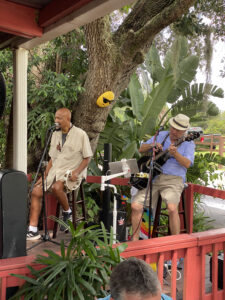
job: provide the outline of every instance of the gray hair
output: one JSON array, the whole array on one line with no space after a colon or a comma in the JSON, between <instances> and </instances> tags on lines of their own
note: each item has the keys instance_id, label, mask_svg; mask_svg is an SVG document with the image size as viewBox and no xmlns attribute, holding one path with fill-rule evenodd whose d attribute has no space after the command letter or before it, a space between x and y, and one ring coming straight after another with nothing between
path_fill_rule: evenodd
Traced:
<instances>
[{"instance_id":1,"label":"gray hair","mask_svg":"<svg viewBox=\"0 0 225 300\"><path fill-rule=\"evenodd\" d=\"M142 260L132 257L130 258L125 260L117 265L113 270L110 279L110 288L111 296L116 300L123 300L124 293L128 293L136 295L144 296L149 295L156 296L160 290L161 293L161 287L156 273L152 269L149 264Z\"/></svg>"}]
</instances>

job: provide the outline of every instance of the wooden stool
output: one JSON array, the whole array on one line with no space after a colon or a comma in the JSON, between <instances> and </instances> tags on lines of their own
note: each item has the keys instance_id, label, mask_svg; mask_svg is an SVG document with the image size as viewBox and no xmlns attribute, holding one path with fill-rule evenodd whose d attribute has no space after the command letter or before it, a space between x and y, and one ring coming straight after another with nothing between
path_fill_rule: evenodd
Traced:
<instances>
[{"instance_id":1,"label":"wooden stool","mask_svg":"<svg viewBox=\"0 0 225 300\"><path fill-rule=\"evenodd\" d=\"M86 214L85 199L84 194L83 183L85 180L83 179L81 183L79 188L68 193L67 194L69 205L72 211L72 220L75 230L78 222L82 221L86 221ZM58 222L55 221L54 223L53 234L53 238L57 238L56 237L58 226ZM60 212L60 205L58 202L57 204L55 217L59 218ZM82 212L82 216L78 218L77 215L78 204L79 205L81 205ZM80 198L79 196L80 193Z\"/></svg>"},{"instance_id":2,"label":"wooden stool","mask_svg":"<svg viewBox=\"0 0 225 300\"><path fill-rule=\"evenodd\" d=\"M166 213L166 208L162 208L162 199L160 195L157 204L155 216L154 220L153 225L152 237L158 237L159 234L165 236L170 235L169 223L169 216L167 212ZM185 183L183 191L181 195L181 199L178 206L178 211L180 219L181 229L180 228L180 233L187 233L187 228L186 224L187 224L186 220L185 201L185 189L189 186ZM160 225L160 218L161 216L165 216L168 220L168 225Z\"/></svg>"}]
</instances>

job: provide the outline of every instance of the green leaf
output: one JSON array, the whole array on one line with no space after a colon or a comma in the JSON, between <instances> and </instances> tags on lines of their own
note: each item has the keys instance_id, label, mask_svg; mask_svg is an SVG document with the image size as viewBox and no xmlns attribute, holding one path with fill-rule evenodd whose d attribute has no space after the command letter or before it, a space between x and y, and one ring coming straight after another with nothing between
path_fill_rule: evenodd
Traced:
<instances>
[{"instance_id":1,"label":"green leaf","mask_svg":"<svg viewBox=\"0 0 225 300\"><path fill-rule=\"evenodd\" d=\"M123 158L129 159L132 158L137 150L137 145L136 141L132 141L131 143L126 146L123 150L123 152L119 158L120 161Z\"/></svg>"},{"instance_id":2,"label":"green leaf","mask_svg":"<svg viewBox=\"0 0 225 300\"><path fill-rule=\"evenodd\" d=\"M157 50L154 45L152 46L151 47L149 52L147 55L146 61L147 69L150 73L152 78L155 82L160 82L163 78L165 74L164 69L161 64L161 63L158 51Z\"/></svg>"},{"instance_id":3,"label":"green leaf","mask_svg":"<svg viewBox=\"0 0 225 300\"><path fill-rule=\"evenodd\" d=\"M133 112L136 117L139 121L142 121L143 117L142 112L142 107L144 103L144 98L141 85L136 74L134 74L131 78L128 88L129 88L130 95L132 106Z\"/></svg>"},{"instance_id":4,"label":"green leaf","mask_svg":"<svg viewBox=\"0 0 225 300\"><path fill-rule=\"evenodd\" d=\"M173 76L171 75L162 80L158 86L152 91L149 97L145 102L143 109L145 113L144 114L144 120L142 123L140 135L140 139L143 139L144 135L152 132L155 126L158 116L166 102L168 96L170 92L173 87Z\"/></svg>"}]
</instances>

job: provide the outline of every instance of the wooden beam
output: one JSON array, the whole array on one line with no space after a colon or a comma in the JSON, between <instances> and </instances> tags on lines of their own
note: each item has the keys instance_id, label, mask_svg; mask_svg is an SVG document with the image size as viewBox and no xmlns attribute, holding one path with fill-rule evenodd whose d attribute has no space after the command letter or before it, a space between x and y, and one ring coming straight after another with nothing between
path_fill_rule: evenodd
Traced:
<instances>
[{"instance_id":1,"label":"wooden beam","mask_svg":"<svg viewBox=\"0 0 225 300\"><path fill-rule=\"evenodd\" d=\"M45 27L50 25L61 19L67 15L79 9L84 6L93 1L94 0L68 0L64 1L60 0L53 0L40 11L39 22L40 27Z\"/></svg>"},{"instance_id":2,"label":"wooden beam","mask_svg":"<svg viewBox=\"0 0 225 300\"><path fill-rule=\"evenodd\" d=\"M0 31L28 38L37 37L41 37L43 31L41 27L37 23L38 14L38 10L33 8L2 0L0 0Z\"/></svg>"}]
</instances>

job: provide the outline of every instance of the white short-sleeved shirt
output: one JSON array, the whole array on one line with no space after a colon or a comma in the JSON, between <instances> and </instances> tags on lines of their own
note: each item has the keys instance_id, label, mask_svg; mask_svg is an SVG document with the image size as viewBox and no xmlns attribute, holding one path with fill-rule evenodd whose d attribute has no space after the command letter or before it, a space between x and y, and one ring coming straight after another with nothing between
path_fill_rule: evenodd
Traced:
<instances>
[{"instance_id":1,"label":"white short-sleeved shirt","mask_svg":"<svg viewBox=\"0 0 225 300\"><path fill-rule=\"evenodd\" d=\"M72 126L67 135L64 145L62 147L62 131L55 131L52 136L49 154L52 160L52 166L49 171L48 175L46 179L46 187L45 185L46 191L51 186L55 179L57 181L59 180L64 181L64 176L67 170L75 170L81 163L84 158L91 157L93 155L90 144L89 139L85 131L77 127ZM87 174L87 167L80 173L80 177L85 178Z\"/></svg>"}]
</instances>

